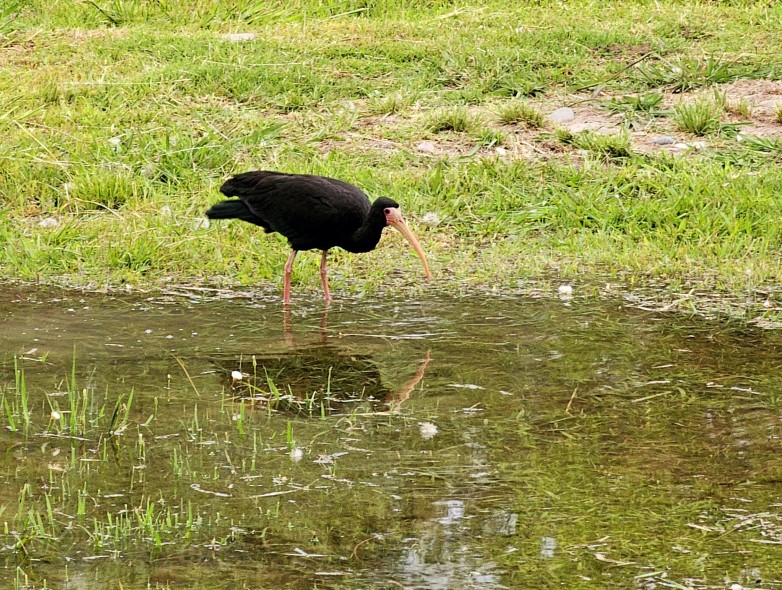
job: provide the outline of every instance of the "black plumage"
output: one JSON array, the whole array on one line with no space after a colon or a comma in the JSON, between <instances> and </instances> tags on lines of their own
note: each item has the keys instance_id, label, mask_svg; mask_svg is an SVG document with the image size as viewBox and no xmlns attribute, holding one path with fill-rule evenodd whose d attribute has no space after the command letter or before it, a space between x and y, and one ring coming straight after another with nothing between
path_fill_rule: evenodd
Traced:
<instances>
[{"instance_id":1,"label":"black plumage","mask_svg":"<svg viewBox=\"0 0 782 590\"><path fill-rule=\"evenodd\" d=\"M238 198L217 203L205 213L211 219L240 219L264 228L267 233L277 232L286 237L293 251L285 269L285 304L290 302L290 269L298 250L322 249L321 277L326 300L330 299L326 275L326 251L333 247L339 247L354 253L368 252L375 248L386 226L391 225L403 233L422 259L428 279L430 274L424 253L399 212L399 203L381 196L371 204L366 194L354 185L328 177L265 171L253 171L236 175L224 183L220 189L225 196Z\"/></svg>"}]
</instances>

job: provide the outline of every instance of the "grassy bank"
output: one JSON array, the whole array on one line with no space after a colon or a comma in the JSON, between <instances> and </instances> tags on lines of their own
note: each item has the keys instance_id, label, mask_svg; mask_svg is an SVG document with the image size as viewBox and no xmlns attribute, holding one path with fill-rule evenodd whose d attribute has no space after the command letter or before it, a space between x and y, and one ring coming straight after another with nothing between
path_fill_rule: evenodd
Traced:
<instances>
[{"instance_id":1,"label":"grassy bank","mask_svg":"<svg viewBox=\"0 0 782 590\"><path fill-rule=\"evenodd\" d=\"M201 224L202 211L219 198L217 188L229 174L255 168L324 174L355 182L373 196L388 195L402 203L431 258L437 286L448 289L457 285L506 286L545 276L621 278L631 283L704 284L732 294L770 287L779 281L782 103L782 57L779 53L782 7L762 2L710 3L595 3L415 2L230 2L210 1L46 3L35 1L0 8L0 277L106 287L197 283L276 286L288 251L283 241L239 222ZM366 256L334 255L333 287L348 291L374 290L398 266L411 281L421 273L414 255L399 256L397 235ZM301 289L317 289L317 255L296 266ZM564 104L574 108L575 120L556 125L547 115ZM663 146L653 140L669 134L677 143Z\"/></svg>"}]
</instances>

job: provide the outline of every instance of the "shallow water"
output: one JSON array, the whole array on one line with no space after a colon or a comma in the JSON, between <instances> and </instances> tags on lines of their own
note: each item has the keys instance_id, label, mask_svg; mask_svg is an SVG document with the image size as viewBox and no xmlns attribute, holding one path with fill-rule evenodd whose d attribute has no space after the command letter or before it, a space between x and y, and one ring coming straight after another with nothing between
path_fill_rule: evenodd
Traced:
<instances>
[{"instance_id":1,"label":"shallow water","mask_svg":"<svg viewBox=\"0 0 782 590\"><path fill-rule=\"evenodd\" d=\"M780 456L782 333L627 308L620 302L480 297L399 302L377 299L337 302L326 311L320 301L297 302L287 318L276 301L161 295L143 299L10 289L0 294L0 450L0 586L28 588L254 588L584 588L782 586L782 466Z\"/></svg>"}]
</instances>

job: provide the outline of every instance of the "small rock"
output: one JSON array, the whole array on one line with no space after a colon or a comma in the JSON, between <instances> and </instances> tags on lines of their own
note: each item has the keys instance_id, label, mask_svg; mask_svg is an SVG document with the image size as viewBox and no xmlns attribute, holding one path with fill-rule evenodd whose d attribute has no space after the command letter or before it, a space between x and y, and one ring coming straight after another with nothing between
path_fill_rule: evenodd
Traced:
<instances>
[{"instance_id":1,"label":"small rock","mask_svg":"<svg viewBox=\"0 0 782 590\"><path fill-rule=\"evenodd\" d=\"M109 144L116 148L120 146L122 142L122 138L118 136L114 136L116 137L111 137L108 141Z\"/></svg>"},{"instance_id":2,"label":"small rock","mask_svg":"<svg viewBox=\"0 0 782 590\"><path fill-rule=\"evenodd\" d=\"M662 135L652 140L652 143L658 145L668 145L675 144L676 142L675 138L667 135Z\"/></svg>"},{"instance_id":3,"label":"small rock","mask_svg":"<svg viewBox=\"0 0 782 590\"><path fill-rule=\"evenodd\" d=\"M673 145L674 148L680 150L684 150L689 149L690 146L688 144L684 143L677 143Z\"/></svg>"},{"instance_id":4,"label":"small rock","mask_svg":"<svg viewBox=\"0 0 782 590\"><path fill-rule=\"evenodd\" d=\"M233 370L231 373L232 380L235 381L241 381L243 378L243 373L237 370Z\"/></svg>"},{"instance_id":5,"label":"small rock","mask_svg":"<svg viewBox=\"0 0 782 590\"><path fill-rule=\"evenodd\" d=\"M507 155L507 149L503 147L499 146L497 146L496 148L495 146L495 151L499 156L503 156Z\"/></svg>"},{"instance_id":6,"label":"small rock","mask_svg":"<svg viewBox=\"0 0 782 590\"><path fill-rule=\"evenodd\" d=\"M59 220L53 217L48 217L40 220L38 223L39 226L45 228L50 228L55 227L59 225Z\"/></svg>"},{"instance_id":7,"label":"small rock","mask_svg":"<svg viewBox=\"0 0 782 590\"><path fill-rule=\"evenodd\" d=\"M234 42L240 42L253 40L257 38L257 35L254 33L230 33L223 36L226 40Z\"/></svg>"},{"instance_id":8,"label":"small rock","mask_svg":"<svg viewBox=\"0 0 782 590\"><path fill-rule=\"evenodd\" d=\"M557 123L562 123L570 121L575 118L575 114L572 108L568 107L561 107L553 112L549 115L549 119Z\"/></svg>"},{"instance_id":9,"label":"small rock","mask_svg":"<svg viewBox=\"0 0 782 590\"><path fill-rule=\"evenodd\" d=\"M700 141L693 143L693 148L697 150L704 150L707 146L708 145L704 142Z\"/></svg>"},{"instance_id":10,"label":"small rock","mask_svg":"<svg viewBox=\"0 0 782 590\"><path fill-rule=\"evenodd\" d=\"M432 142L424 141L417 144L416 149L421 152L428 153L432 154L436 152L436 147Z\"/></svg>"},{"instance_id":11,"label":"small rock","mask_svg":"<svg viewBox=\"0 0 782 590\"><path fill-rule=\"evenodd\" d=\"M441 219L439 215L433 212L428 212L423 215L421 222L427 225L433 227L437 226L441 223Z\"/></svg>"}]
</instances>

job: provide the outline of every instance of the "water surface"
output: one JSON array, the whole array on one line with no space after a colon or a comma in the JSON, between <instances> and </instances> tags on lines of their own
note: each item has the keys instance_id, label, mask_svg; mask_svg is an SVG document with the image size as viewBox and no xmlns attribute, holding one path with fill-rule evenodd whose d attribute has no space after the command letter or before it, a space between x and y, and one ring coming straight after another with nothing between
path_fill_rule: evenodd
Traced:
<instances>
[{"instance_id":1,"label":"water surface","mask_svg":"<svg viewBox=\"0 0 782 590\"><path fill-rule=\"evenodd\" d=\"M338 302L326 310L319 300L295 304L288 317L274 300L222 299L204 294L139 298L7 289L0 296L0 426L0 523L0 585L28 588L237 588L626 588L744 586L770 588L782 586L781 334L738 324L651 313L612 302L487 297L431 298L416 302L375 299Z\"/></svg>"}]
</instances>

